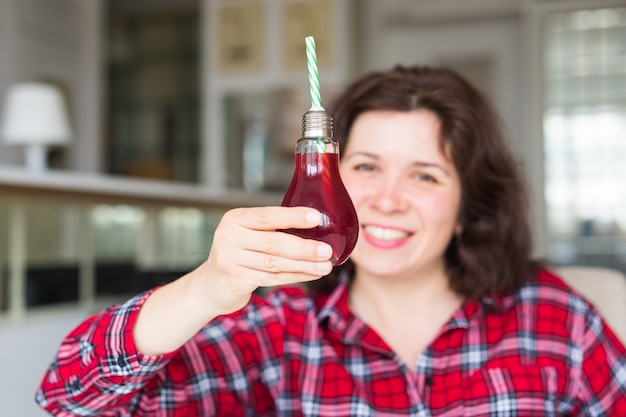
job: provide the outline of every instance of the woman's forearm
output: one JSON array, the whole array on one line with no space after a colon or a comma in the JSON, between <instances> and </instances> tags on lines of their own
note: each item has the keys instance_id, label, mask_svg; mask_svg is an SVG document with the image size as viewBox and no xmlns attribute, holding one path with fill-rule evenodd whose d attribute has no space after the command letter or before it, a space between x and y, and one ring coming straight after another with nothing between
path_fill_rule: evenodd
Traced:
<instances>
[{"instance_id":1,"label":"woman's forearm","mask_svg":"<svg viewBox=\"0 0 626 417\"><path fill-rule=\"evenodd\" d=\"M135 343L139 351L144 354L154 356L171 352L178 349L204 326L208 322L220 314L216 309L212 309L208 302L202 299L200 291L194 286L193 272L154 291L146 301L141 309L133 331Z\"/></svg>"}]
</instances>

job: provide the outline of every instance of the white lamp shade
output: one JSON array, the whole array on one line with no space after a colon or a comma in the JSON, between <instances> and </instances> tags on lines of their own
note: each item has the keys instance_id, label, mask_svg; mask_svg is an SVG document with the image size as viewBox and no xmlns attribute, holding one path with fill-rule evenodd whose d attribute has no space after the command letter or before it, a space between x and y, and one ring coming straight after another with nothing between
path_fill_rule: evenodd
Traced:
<instances>
[{"instance_id":1,"label":"white lamp shade","mask_svg":"<svg viewBox=\"0 0 626 417\"><path fill-rule=\"evenodd\" d=\"M0 128L0 136L6 145L54 145L67 143L71 139L71 134L68 117L60 91L51 84L30 82L13 85L9 90L5 98L3 119Z\"/></svg>"}]
</instances>

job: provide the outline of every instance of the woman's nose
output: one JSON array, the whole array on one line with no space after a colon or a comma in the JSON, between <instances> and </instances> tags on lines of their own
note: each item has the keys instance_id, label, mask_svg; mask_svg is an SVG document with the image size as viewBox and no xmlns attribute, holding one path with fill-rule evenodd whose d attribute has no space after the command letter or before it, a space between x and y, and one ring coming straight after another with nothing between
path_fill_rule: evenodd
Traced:
<instances>
[{"instance_id":1,"label":"woman's nose","mask_svg":"<svg viewBox=\"0 0 626 417\"><path fill-rule=\"evenodd\" d=\"M399 181L392 179L387 179L382 181L376 186L372 188L372 205L380 211L388 213L399 211L406 209L407 202L405 198L403 197L402 186Z\"/></svg>"}]
</instances>

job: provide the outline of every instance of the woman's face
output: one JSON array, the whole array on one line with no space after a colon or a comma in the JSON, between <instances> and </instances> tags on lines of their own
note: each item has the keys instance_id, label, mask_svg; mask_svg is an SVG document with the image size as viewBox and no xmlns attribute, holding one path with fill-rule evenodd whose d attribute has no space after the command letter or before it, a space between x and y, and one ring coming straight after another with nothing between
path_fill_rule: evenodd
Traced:
<instances>
[{"instance_id":1,"label":"woman's face","mask_svg":"<svg viewBox=\"0 0 626 417\"><path fill-rule=\"evenodd\" d=\"M359 273L382 276L414 276L418 274L441 273L445 270L444 253L456 228L461 196L460 182L454 165L440 150L440 121L434 113L426 110L405 111L367 111L358 116L351 129L348 142L343 154L340 166L341 176L357 211L360 225L360 236L350 259L359 267Z\"/></svg>"}]
</instances>

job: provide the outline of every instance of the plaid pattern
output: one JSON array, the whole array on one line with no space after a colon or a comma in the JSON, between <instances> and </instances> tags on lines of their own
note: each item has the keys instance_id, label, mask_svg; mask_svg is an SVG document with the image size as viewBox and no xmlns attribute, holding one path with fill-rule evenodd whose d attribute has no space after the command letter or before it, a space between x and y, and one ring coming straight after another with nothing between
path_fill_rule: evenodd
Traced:
<instances>
[{"instance_id":1,"label":"plaid pattern","mask_svg":"<svg viewBox=\"0 0 626 417\"><path fill-rule=\"evenodd\" d=\"M487 298L479 302L467 302L458 310L419 359L414 369L407 369L374 331L349 312L347 300L347 276L329 298L312 300L297 288L278 288L264 299L254 298L242 311L215 319L176 353L149 358L135 350L131 330L147 293L92 317L66 337L35 398L49 412L61 416L264 416L551 416L574 415L597 416L626 416L626 351L593 306L545 270L535 280L513 295L496 300Z\"/></svg>"}]
</instances>

